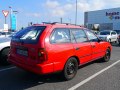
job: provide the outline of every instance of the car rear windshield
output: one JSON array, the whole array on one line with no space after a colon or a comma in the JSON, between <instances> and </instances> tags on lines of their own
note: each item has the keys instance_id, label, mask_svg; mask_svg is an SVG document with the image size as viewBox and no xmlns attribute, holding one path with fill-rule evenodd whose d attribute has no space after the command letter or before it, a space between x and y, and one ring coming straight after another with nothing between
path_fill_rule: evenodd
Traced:
<instances>
[{"instance_id":1,"label":"car rear windshield","mask_svg":"<svg viewBox=\"0 0 120 90\"><path fill-rule=\"evenodd\" d=\"M21 30L15 34L12 38L12 41L21 42L30 44L29 43L31 44L32 42L34 44L38 42L39 37L46 27L44 26L30 26L32 27L28 27L22 30Z\"/></svg>"},{"instance_id":2,"label":"car rear windshield","mask_svg":"<svg viewBox=\"0 0 120 90\"><path fill-rule=\"evenodd\" d=\"M100 32L100 35L110 35L110 32L106 31L104 32Z\"/></svg>"}]
</instances>

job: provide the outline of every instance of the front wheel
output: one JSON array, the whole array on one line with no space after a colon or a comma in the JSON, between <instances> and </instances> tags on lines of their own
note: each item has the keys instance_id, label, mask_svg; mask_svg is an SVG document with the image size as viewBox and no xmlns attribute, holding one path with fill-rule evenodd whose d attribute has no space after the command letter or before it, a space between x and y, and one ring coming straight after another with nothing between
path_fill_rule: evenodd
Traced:
<instances>
[{"instance_id":1,"label":"front wheel","mask_svg":"<svg viewBox=\"0 0 120 90\"><path fill-rule=\"evenodd\" d=\"M104 57L101 59L105 62L108 62L110 60L111 54L111 50L108 48L105 53Z\"/></svg>"},{"instance_id":2,"label":"front wheel","mask_svg":"<svg viewBox=\"0 0 120 90\"><path fill-rule=\"evenodd\" d=\"M65 80L70 80L75 77L75 76L77 72L78 67L78 63L76 58L73 57L69 59L68 60L65 65L64 68L63 73L62 71L63 77Z\"/></svg>"}]
</instances>

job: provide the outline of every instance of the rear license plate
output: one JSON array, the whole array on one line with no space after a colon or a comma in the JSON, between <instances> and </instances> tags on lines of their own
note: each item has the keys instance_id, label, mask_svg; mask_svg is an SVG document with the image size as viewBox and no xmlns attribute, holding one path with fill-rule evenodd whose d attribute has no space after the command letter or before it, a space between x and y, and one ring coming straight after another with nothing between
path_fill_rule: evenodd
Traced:
<instances>
[{"instance_id":1,"label":"rear license plate","mask_svg":"<svg viewBox=\"0 0 120 90\"><path fill-rule=\"evenodd\" d=\"M17 54L25 56L28 56L28 51L27 50L17 49Z\"/></svg>"}]
</instances>

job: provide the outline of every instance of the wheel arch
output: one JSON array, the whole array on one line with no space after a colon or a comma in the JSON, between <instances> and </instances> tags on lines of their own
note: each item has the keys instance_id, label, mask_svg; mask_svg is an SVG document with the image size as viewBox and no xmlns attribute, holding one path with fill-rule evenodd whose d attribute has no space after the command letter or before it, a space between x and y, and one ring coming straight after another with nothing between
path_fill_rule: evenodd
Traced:
<instances>
[{"instance_id":1,"label":"wheel arch","mask_svg":"<svg viewBox=\"0 0 120 90\"><path fill-rule=\"evenodd\" d=\"M78 63L78 65L80 65L80 61L78 57L74 55L74 56L69 57L68 59L72 58L73 57L74 59L75 57Z\"/></svg>"}]
</instances>

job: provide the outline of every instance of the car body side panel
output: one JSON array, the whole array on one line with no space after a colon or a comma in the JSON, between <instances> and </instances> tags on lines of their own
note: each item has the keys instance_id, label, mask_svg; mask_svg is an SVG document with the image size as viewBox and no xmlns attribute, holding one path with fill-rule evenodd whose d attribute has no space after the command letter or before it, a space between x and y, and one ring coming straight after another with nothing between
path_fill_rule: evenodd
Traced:
<instances>
[{"instance_id":1,"label":"car body side panel","mask_svg":"<svg viewBox=\"0 0 120 90\"><path fill-rule=\"evenodd\" d=\"M91 42L92 48L92 58L93 60L98 58L104 56L105 52L106 47L105 49L105 43L103 42Z\"/></svg>"}]
</instances>

